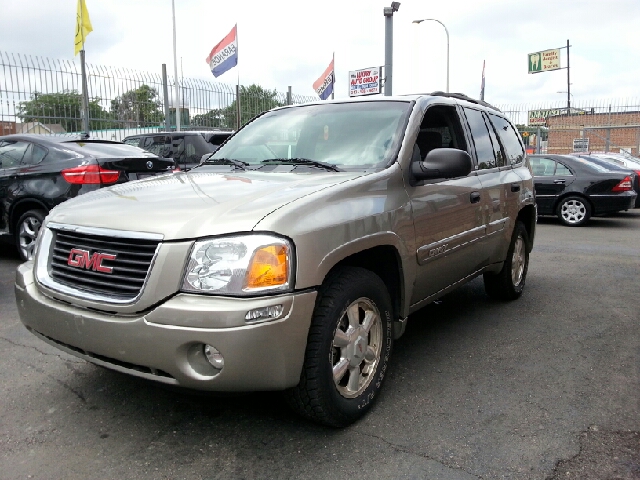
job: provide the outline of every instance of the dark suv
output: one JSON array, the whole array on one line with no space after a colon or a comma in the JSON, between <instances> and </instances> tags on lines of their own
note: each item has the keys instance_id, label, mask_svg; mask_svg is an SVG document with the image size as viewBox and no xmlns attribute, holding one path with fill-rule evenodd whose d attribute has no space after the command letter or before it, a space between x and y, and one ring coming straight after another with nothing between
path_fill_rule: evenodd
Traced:
<instances>
[{"instance_id":1,"label":"dark suv","mask_svg":"<svg viewBox=\"0 0 640 480\"><path fill-rule=\"evenodd\" d=\"M213 131L189 131L152 133L129 136L124 139L124 143L142 148L159 156L172 158L181 170L188 170L199 164L203 155L212 153L234 132L230 130L217 130Z\"/></svg>"}]
</instances>

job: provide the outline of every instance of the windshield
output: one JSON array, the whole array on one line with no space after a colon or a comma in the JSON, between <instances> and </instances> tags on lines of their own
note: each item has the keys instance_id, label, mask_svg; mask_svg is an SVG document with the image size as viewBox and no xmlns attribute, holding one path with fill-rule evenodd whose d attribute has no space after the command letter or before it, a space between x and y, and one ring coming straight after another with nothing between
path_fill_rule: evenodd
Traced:
<instances>
[{"instance_id":1,"label":"windshield","mask_svg":"<svg viewBox=\"0 0 640 480\"><path fill-rule=\"evenodd\" d=\"M342 170L381 168L387 165L397 153L402 138L403 128L412 106L411 102L393 101L311 105L282 109L269 112L253 121L227 141L210 159L230 159L245 162L249 168L279 161L284 163L288 160L321 162L335 166Z\"/></svg>"}]
</instances>

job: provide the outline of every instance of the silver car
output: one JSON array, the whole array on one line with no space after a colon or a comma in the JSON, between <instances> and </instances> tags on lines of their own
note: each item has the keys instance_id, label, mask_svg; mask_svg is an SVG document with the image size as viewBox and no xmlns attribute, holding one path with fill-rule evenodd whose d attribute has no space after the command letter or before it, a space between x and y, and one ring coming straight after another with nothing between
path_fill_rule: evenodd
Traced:
<instances>
[{"instance_id":1,"label":"silver car","mask_svg":"<svg viewBox=\"0 0 640 480\"><path fill-rule=\"evenodd\" d=\"M404 332L408 315L481 274L489 297L512 301L522 295L535 233L536 211L532 176L521 141L510 120L490 105L458 94L441 94L334 101L284 107L264 113L235 134L203 164L194 169L105 189L66 202L49 213L39 236L35 259L18 267L15 291L21 320L31 332L52 345L95 364L167 384L212 391L284 390L289 403L301 414L320 423L341 427L355 421L373 405L388 370L394 341Z\"/></svg>"}]
</instances>

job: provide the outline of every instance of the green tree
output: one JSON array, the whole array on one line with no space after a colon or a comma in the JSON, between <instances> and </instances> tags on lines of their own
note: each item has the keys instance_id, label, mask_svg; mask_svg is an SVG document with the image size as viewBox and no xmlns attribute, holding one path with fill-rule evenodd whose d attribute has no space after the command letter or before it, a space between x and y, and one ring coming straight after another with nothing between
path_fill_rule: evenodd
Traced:
<instances>
[{"instance_id":1,"label":"green tree","mask_svg":"<svg viewBox=\"0 0 640 480\"><path fill-rule=\"evenodd\" d=\"M34 92L31 96L31 100L19 102L17 116L24 122L40 122L44 124L60 124L68 132L78 132L83 130L82 119L82 95L75 90L65 90L58 93L44 93ZM110 128L112 124L110 115L100 104L101 98L95 98L89 101L89 126L91 130Z\"/></svg>"},{"instance_id":2,"label":"green tree","mask_svg":"<svg viewBox=\"0 0 640 480\"><path fill-rule=\"evenodd\" d=\"M157 126L165 119L161 108L161 103L158 97L158 93L156 89L145 84L140 87L126 92L111 101L111 113L121 126Z\"/></svg>"},{"instance_id":3,"label":"green tree","mask_svg":"<svg viewBox=\"0 0 640 480\"><path fill-rule=\"evenodd\" d=\"M279 106L286 104L278 98L278 94L276 90L267 90L256 84L253 84L247 87L240 85L240 96L241 124L245 124L257 115L263 112ZM213 109L206 113L194 116L191 122L197 126L236 128L237 106L237 99L235 99L228 107L220 109Z\"/></svg>"}]
</instances>

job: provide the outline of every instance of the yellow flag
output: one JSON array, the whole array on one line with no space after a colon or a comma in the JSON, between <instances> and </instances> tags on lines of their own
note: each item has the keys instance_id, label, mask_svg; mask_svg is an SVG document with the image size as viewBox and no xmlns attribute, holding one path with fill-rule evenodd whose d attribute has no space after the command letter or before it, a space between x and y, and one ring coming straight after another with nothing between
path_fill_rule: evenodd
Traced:
<instances>
[{"instance_id":1,"label":"yellow flag","mask_svg":"<svg viewBox=\"0 0 640 480\"><path fill-rule=\"evenodd\" d=\"M78 52L84 48L84 42L87 35L93 30L87 8L84 0L78 0L77 11L77 18L75 38L75 52L74 56L78 54Z\"/></svg>"}]
</instances>

